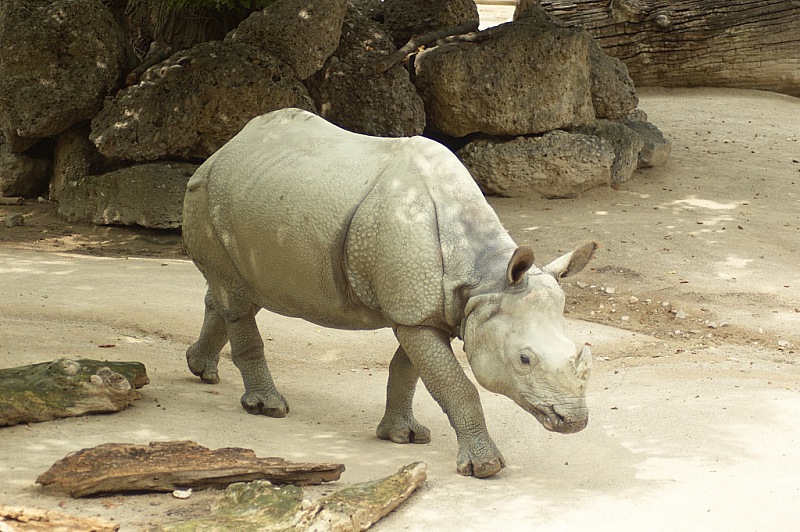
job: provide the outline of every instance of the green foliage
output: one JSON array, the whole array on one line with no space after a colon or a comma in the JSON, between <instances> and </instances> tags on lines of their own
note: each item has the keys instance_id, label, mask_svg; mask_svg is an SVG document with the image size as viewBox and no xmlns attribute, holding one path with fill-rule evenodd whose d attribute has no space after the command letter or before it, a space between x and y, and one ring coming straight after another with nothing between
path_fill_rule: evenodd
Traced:
<instances>
[{"instance_id":1,"label":"green foliage","mask_svg":"<svg viewBox=\"0 0 800 532\"><path fill-rule=\"evenodd\" d=\"M213 8L221 12L234 11L238 11L242 10L247 11L258 10L263 9L271 4L275 0L168 0L168 3L175 8Z\"/></svg>"}]
</instances>

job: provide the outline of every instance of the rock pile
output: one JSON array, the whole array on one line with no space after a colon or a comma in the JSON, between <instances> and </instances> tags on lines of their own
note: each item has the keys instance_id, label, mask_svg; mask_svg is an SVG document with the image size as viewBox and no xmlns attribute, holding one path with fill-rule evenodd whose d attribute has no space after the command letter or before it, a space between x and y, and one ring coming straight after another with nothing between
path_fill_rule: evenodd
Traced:
<instances>
[{"instance_id":1,"label":"rock pile","mask_svg":"<svg viewBox=\"0 0 800 532\"><path fill-rule=\"evenodd\" d=\"M419 0L280 0L244 19L221 40L208 40L174 51L175 43L142 42L144 32L130 10L112 9L117 3L100 0L18 0L0 4L0 196L49 195L67 219L155 227L179 227L183 187L191 172L254 117L279 108L296 107L310 110L349 130L377 136L431 135L455 149L486 193L513 196L571 197L598 185L619 183L629 178L637 167L662 163L670 146L636 107L639 100L623 63L606 55L585 31L563 25L535 6L515 21L480 32L441 39L380 73L375 68L411 36L478 21L474 0L444 0L433 7ZM147 47L149 55L134 52Z\"/></svg>"}]
</instances>

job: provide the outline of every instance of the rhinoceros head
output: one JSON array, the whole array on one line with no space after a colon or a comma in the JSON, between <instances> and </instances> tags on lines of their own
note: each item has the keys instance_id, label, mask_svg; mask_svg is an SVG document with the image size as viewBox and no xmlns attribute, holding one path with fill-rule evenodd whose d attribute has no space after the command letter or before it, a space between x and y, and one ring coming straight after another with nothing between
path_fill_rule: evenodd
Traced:
<instances>
[{"instance_id":1,"label":"rhinoceros head","mask_svg":"<svg viewBox=\"0 0 800 532\"><path fill-rule=\"evenodd\" d=\"M578 352L576 345L565 335L563 312L565 296L557 280L582 270L596 249L596 243L589 243L539 269L533 266L533 252L525 247L518 248L509 262L502 290L470 297L465 308L464 347L477 381L488 390L506 395L535 417L548 430L565 433L581 431L589 421L585 396L586 384L592 362L591 350L585 346Z\"/></svg>"}]
</instances>

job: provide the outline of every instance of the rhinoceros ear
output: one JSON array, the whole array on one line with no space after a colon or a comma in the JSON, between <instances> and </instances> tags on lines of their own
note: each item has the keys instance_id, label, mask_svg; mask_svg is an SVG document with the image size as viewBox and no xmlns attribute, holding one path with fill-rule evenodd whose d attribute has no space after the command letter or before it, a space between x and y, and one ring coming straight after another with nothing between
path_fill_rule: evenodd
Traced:
<instances>
[{"instance_id":1,"label":"rhinoceros ear","mask_svg":"<svg viewBox=\"0 0 800 532\"><path fill-rule=\"evenodd\" d=\"M543 271L552 275L558 280L565 277L572 275L582 270L590 260L598 247L597 242L590 242L580 247L574 251L559 258L542 268Z\"/></svg>"},{"instance_id":2,"label":"rhinoceros ear","mask_svg":"<svg viewBox=\"0 0 800 532\"><path fill-rule=\"evenodd\" d=\"M519 246L514 252L507 267L507 280L510 286L515 286L521 283L526 273L534 264L534 254L531 248L524 246Z\"/></svg>"}]
</instances>

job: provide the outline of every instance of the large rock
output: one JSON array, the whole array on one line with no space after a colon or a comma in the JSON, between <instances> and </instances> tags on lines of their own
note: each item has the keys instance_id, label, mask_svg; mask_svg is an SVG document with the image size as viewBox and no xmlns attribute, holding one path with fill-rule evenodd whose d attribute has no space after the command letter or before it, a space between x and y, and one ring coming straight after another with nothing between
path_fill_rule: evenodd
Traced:
<instances>
[{"instance_id":1,"label":"large rock","mask_svg":"<svg viewBox=\"0 0 800 532\"><path fill-rule=\"evenodd\" d=\"M425 102L428 124L435 130L458 137L477 132L501 136L510 136L537 133L583 125L595 119L591 96L589 60L590 35L578 29L560 27L541 13L480 32L477 42L457 42L434 47L421 52L416 59L416 85Z\"/></svg>"},{"instance_id":2,"label":"large rock","mask_svg":"<svg viewBox=\"0 0 800 532\"><path fill-rule=\"evenodd\" d=\"M606 54L593 39L590 43L590 66L592 101L597 118L616 119L622 119L628 116L638 105L638 97L633 83L623 62Z\"/></svg>"},{"instance_id":3,"label":"large rock","mask_svg":"<svg viewBox=\"0 0 800 532\"><path fill-rule=\"evenodd\" d=\"M125 34L101 0L13 0L0 3L0 124L7 138L16 143L18 137L31 139L54 136L80 121L89 119L101 108L104 97L117 88L132 64L133 55ZM22 141L20 148L30 146Z\"/></svg>"},{"instance_id":4,"label":"large rock","mask_svg":"<svg viewBox=\"0 0 800 532\"><path fill-rule=\"evenodd\" d=\"M51 173L51 164L49 160L27 154L14 153L0 135L0 196L10 196L35 197L45 192Z\"/></svg>"},{"instance_id":5,"label":"large rock","mask_svg":"<svg viewBox=\"0 0 800 532\"><path fill-rule=\"evenodd\" d=\"M577 129L574 132L596 136L606 141L613 148L615 155L611 171L611 184L615 185L630 179L638 166L639 154L644 146L644 141L635 131L618 122L606 120L598 120L594 123Z\"/></svg>"},{"instance_id":6,"label":"large rock","mask_svg":"<svg viewBox=\"0 0 800 532\"><path fill-rule=\"evenodd\" d=\"M94 173L102 158L94 145L88 138L90 129L87 121L74 126L58 136L54 150L53 175L49 185L49 200L58 201L66 184Z\"/></svg>"},{"instance_id":7,"label":"large rock","mask_svg":"<svg viewBox=\"0 0 800 532\"><path fill-rule=\"evenodd\" d=\"M137 224L145 227L163 229L177 228L181 226L183 201L187 182L198 166L186 163L152 163L128 167L105 174L83 177L65 184L58 205L59 213L70 221L90 222L100 225L130 225Z\"/></svg>"},{"instance_id":8,"label":"large rock","mask_svg":"<svg viewBox=\"0 0 800 532\"><path fill-rule=\"evenodd\" d=\"M377 136L410 136L422 134L426 124L424 105L409 77L408 70L397 64L380 75L375 73L375 62L394 52L394 47L381 25L368 19L351 6L345 18L339 47L322 69L305 83L322 117L350 131Z\"/></svg>"},{"instance_id":9,"label":"large rock","mask_svg":"<svg viewBox=\"0 0 800 532\"><path fill-rule=\"evenodd\" d=\"M420 35L435 30L443 29L469 22L479 23L479 14L474 0L383 0L384 23L392 36L395 45L399 48L406 44L415 35Z\"/></svg>"},{"instance_id":10,"label":"large rock","mask_svg":"<svg viewBox=\"0 0 800 532\"><path fill-rule=\"evenodd\" d=\"M282 59L293 69L297 79L304 80L318 71L338 46L344 16L349 0L277 0L263 11L255 13L239 24L238 28L226 36L226 42L235 42L249 44Z\"/></svg>"},{"instance_id":11,"label":"large rock","mask_svg":"<svg viewBox=\"0 0 800 532\"><path fill-rule=\"evenodd\" d=\"M306 90L286 64L267 53L242 43L223 43L218 41L205 43L177 54L147 70L138 84L130 87L108 103L92 122L91 138L102 154L112 158L143 162L164 159L206 158L231 138L253 117L281 108L297 107L309 110L315 109Z\"/></svg>"},{"instance_id":12,"label":"large rock","mask_svg":"<svg viewBox=\"0 0 800 532\"><path fill-rule=\"evenodd\" d=\"M643 146L638 155L638 168L647 168L657 166L665 163L669 157L671 150L671 144L663 135L659 128L646 120L639 120L627 119L620 122L635 132L643 141Z\"/></svg>"},{"instance_id":13,"label":"large rock","mask_svg":"<svg viewBox=\"0 0 800 532\"><path fill-rule=\"evenodd\" d=\"M547 198L558 198L573 197L584 191L597 186L610 184L611 170L615 155L610 145L597 137L554 130L540 137L521 136L511 140L497 140L483 139L471 142L458 151L459 156L467 167L485 194L512 197L541 196Z\"/></svg>"}]
</instances>

